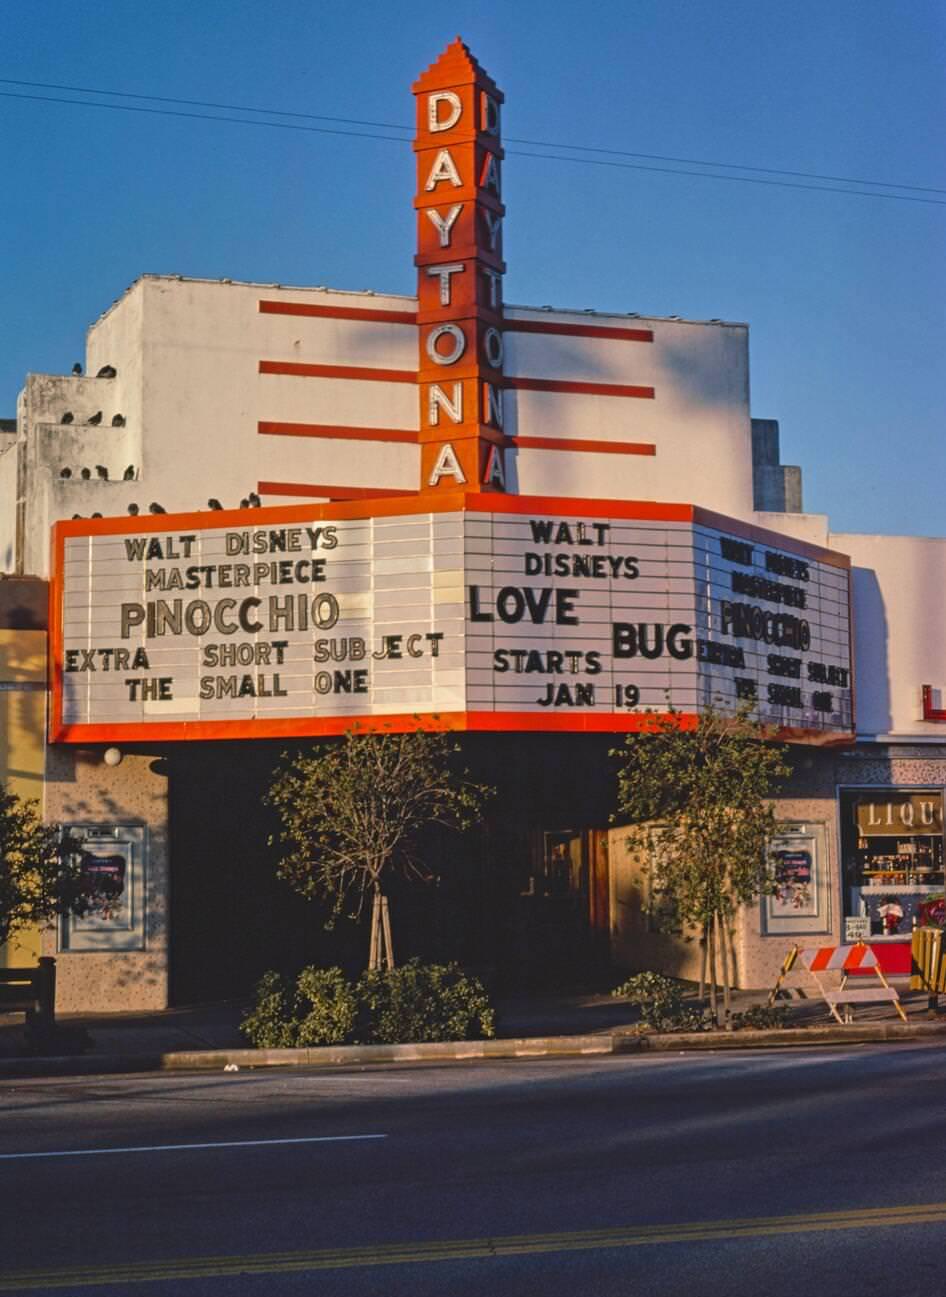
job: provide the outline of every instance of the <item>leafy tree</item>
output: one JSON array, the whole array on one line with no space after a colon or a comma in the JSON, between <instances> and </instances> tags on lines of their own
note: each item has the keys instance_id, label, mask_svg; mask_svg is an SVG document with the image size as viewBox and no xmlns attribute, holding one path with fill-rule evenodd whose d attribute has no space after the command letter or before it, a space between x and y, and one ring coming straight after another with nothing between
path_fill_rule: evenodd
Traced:
<instances>
[{"instance_id":1,"label":"leafy tree","mask_svg":"<svg viewBox=\"0 0 946 1297\"><path fill-rule=\"evenodd\" d=\"M332 904L331 924L349 904L351 918L359 918L370 895L372 914L369 968L395 967L385 883L394 871L423 879L433 876L419 856L422 831L436 825L463 832L479 820L492 789L475 783L456 769L455 758L460 746L446 733L420 729L402 734L349 731L343 738L296 758L276 772L267 799L281 818L281 832L269 841L285 847L276 872L305 898L326 897Z\"/></svg>"},{"instance_id":2,"label":"leafy tree","mask_svg":"<svg viewBox=\"0 0 946 1297\"><path fill-rule=\"evenodd\" d=\"M730 1015L729 932L736 910L772 889L766 844L778 830L778 819L770 801L790 772L783 747L766 738L767 733L744 706L734 716L710 708L702 714L694 728L684 729L677 714L655 719L653 731L627 736L624 746L613 754L621 760L618 782L618 814L632 823L627 845L643 854L655 884L673 900L680 922L701 928L710 984L711 1016L717 1021L717 956L721 953L726 1021Z\"/></svg>"},{"instance_id":3,"label":"leafy tree","mask_svg":"<svg viewBox=\"0 0 946 1297\"><path fill-rule=\"evenodd\" d=\"M83 871L83 852L76 839L63 835L56 826L45 824L40 816L37 802L23 800L0 785L0 947L22 929L38 924L45 925L61 914L84 914L94 903L96 895Z\"/></svg>"}]
</instances>

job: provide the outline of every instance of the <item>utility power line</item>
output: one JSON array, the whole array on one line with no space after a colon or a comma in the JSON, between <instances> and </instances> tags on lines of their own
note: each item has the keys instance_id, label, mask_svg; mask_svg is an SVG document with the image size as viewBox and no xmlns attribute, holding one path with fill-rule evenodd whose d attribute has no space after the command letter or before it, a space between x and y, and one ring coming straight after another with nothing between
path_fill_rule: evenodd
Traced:
<instances>
[{"instance_id":1,"label":"utility power line","mask_svg":"<svg viewBox=\"0 0 946 1297\"><path fill-rule=\"evenodd\" d=\"M946 194L946 189L836 176L807 172L641 153L591 146L505 137L510 143L526 143L543 150L566 149L576 153L595 153L608 155L606 159L510 149L508 155L560 162L720 180L935 205L946 205L938 199L910 196L921 193ZM413 128L404 125L299 112L97 89L93 88L0 78L0 84L63 90L73 93L144 100L152 103L175 104L257 114L336 123L333 127L241 118L166 108L150 108L137 105L98 102L90 99L67 99L57 96L0 91L3 98L224 123L404 143L410 143L409 135L381 135L373 131L340 129L355 125L409 133ZM792 181L723 174L721 168L834 183L805 184ZM641 158L662 162L686 163L687 167L656 166L612 160L619 158ZM849 185L868 185L883 189L910 190L912 195L845 188ZM693 171L691 166L714 167L717 171Z\"/></svg>"},{"instance_id":2,"label":"utility power line","mask_svg":"<svg viewBox=\"0 0 946 1297\"><path fill-rule=\"evenodd\" d=\"M547 141L505 136L506 142L544 148L560 148L654 161L758 172L795 178L847 184L859 184L919 192L946 194L946 188L856 178L676 156L652 154L555 141ZM409 125L332 116L288 110L263 108L209 101L201 101L77 86L0 78L0 84L19 85L35 88L59 90L110 97L139 99L144 101L293 118L411 132L415 129Z\"/></svg>"}]
</instances>

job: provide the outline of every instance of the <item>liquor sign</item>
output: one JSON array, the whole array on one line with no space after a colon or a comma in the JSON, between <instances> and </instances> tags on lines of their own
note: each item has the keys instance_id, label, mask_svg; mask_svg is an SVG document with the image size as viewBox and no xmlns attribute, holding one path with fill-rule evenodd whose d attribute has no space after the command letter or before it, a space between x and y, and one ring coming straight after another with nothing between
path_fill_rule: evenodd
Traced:
<instances>
[{"instance_id":1,"label":"liquor sign","mask_svg":"<svg viewBox=\"0 0 946 1297\"><path fill-rule=\"evenodd\" d=\"M411 729L422 715L459 729L629 730L647 728L668 706L690 718L710 704L729 710L750 701L760 718L786 731L827 739L848 736L853 729L847 559L689 506L454 494L428 498L154 517L128 531L128 519L58 523L52 617L54 656L53 739L108 742L124 737L238 737L341 732L357 721Z\"/></svg>"},{"instance_id":2,"label":"liquor sign","mask_svg":"<svg viewBox=\"0 0 946 1297\"><path fill-rule=\"evenodd\" d=\"M854 799L853 808L858 834L863 837L877 836L898 837L941 835L943 831L943 793L933 791L892 793L885 790L876 794L865 793Z\"/></svg>"}]
</instances>

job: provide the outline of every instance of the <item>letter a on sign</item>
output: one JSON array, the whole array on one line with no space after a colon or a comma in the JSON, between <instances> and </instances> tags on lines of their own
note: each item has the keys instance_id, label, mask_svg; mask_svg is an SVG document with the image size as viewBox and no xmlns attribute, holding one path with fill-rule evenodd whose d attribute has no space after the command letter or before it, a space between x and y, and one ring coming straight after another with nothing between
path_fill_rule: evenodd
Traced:
<instances>
[{"instance_id":1,"label":"letter a on sign","mask_svg":"<svg viewBox=\"0 0 946 1297\"><path fill-rule=\"evenodd\" d=\"M465 483L466 479L451 443L445 443L440 450L428 480L428 485L434 487L438 485L442 477L446 475L452 476L459 484Z\"/></svg>"},{"instance_id":2,"label":"letter a on sign","mask_svg":"<svg viewBox=\"0 0 946 1297\"><path fill-rule=\"evenodd\" d=\"M497 446L493 445L489 448L484 475L484 483L505 490L506 485L502 453Z\"/></svg>"},{"instance_id":3,"label":"letter a on sign","mask_svg":"<svg viewBox=\"0 0 946 1297\"><path fill-rule=\"evenodd\" d=\"M455 187L462 187L462 182L451 154L447 149L443 149L437 155L427 179L425 187L427 191L432 191L440 183L448 181Z\"/></svg>"}]
</instances>

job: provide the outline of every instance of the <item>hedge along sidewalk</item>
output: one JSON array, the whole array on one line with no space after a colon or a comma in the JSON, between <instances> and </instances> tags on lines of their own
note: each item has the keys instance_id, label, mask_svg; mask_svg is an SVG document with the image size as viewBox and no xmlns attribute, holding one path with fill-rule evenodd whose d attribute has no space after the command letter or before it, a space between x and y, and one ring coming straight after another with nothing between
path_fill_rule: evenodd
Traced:
<instances>
[{"instance_id":1,"label":"hedge along sidewalk","mask_svg":"<svg viewBox=\"0 0 946 1297\"><path fill-rule=\"evenodd\" d=\"M0 1059L0 1078L168 1071L235 1070L280 1067L362 1066L371 1064L423 1062L467 1062L484 1060L664 1053L713 1052L738 1049L806 1047L890 1043L946 1037L946 1021L905 1024L898 1022L867 1022L845 1026L832 1024L793 1028L685 1033L638 1033L632 1028L593 1035L547 1036L453 1042L355 1046L328 1046L275 1049L231 1049L57 1057Z\"/></svg>"}]
</instances>

